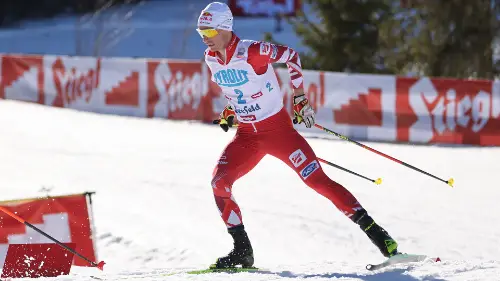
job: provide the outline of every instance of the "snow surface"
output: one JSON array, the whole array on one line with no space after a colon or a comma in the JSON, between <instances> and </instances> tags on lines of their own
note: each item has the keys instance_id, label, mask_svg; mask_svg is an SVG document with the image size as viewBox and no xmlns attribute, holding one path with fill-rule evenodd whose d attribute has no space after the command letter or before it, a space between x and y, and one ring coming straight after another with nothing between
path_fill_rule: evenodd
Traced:
<instances>
[{"instance_id":1,"label":"snow surface","mask_svg":"<svg viewBox=\"0 0 500 281\"><path fill-rule=\"evenodd\" d=\"M214 202L210 184L212 169L221 151L234 134L234 129L226 134L216 126L186 121L174 121L101 115L0 99L0 192L2 200L46 195L42 188L51 189L51 195L96 191L94 202L98 257L107 262L104 273L94 268L73 267L70 276L60 276L49 280L97 280L93 276L106 280L361 280L369 281L460 280L500 280L500 233L498 201L500 196L497 180L500 148L482 147L419 146L372 143L366 144L444 178L455 177L455 189L347 142L320 137L307 137L318 156L373 178L382 177L385 182L379 186L328 166L323 166L326 173L350 189L374 218L396 238L402 251L441 257L442 262L401 266L376 272L369 272L363 268L368 263L380 262L384 259L360 229L323 198L305 186L291 170L277 159L266 156L256 168L237 182L234 187L235 197L242 209L244 221L255 251L256 266L269 270L262 273L196 275L178 274L165 277L160 274L203 268L230 250L232 241L226 231Z\"/></svg>"}]
</instances>

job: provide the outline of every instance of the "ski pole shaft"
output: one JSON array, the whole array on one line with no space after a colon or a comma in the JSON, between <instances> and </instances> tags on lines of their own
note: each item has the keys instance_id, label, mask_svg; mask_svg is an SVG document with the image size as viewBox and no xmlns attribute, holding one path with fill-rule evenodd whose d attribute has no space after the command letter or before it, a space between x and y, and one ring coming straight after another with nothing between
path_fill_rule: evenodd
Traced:
<instances>
[{"instance_id":1,"label":"ski pole shaft","mask_svg":"<svg viewBox=\"0 0 500 281\"><path fill-rule=\"evenodd\" d=\"M382 179L380 178L378 178L375 180L372 179L357 173L345 168L328 161L320 158L318 157L317 159L321 162L341 170L357 176L372 182L378 185L379 185L382 183Z\"/></svg>"},{"instance_id":2,"label":"ski pole shaft","mask_svg":"<svg viewBox=\"0 0 500 281\"><path fill-rule=\"evenodd\" d=\"M103 270L103 267L105 263L104 261L97 263L94 262L67 246L62 243L48 234L23 219L2 206L0 206L0 211L1 211L27 226L31 228L44 236L54 242L68 251L76 255L86 261L93 266L99 268L97 269Z\"/></svg>"},{"instance_id":3,"label":"ski pole shaft","mask_svg":"<svg viewBox=\"0 0 500 281\"><path fill-rule=\"evenodd\" d=\"M372 148L363 144L353 140L345 136L333 131L326 128L318 124L313 125L317 128L322 130L328 133L336 136L342 139L357 145L368 150L402 165L419 172L426 175L443 182L446 183L452 187L453 187L454 182L454 178L450 178L449 180L445 180L438 177L409 164L395 158L379 151Z\"/></svg>"}]
</instances>

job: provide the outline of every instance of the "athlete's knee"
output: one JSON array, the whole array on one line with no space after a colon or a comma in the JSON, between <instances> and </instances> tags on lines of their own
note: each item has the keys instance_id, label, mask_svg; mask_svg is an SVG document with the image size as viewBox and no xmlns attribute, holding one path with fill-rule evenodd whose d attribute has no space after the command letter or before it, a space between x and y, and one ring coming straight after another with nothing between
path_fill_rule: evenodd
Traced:
<instances>
[{"instance_id":1,"label":"athlete's knee","mask_svg":"<svg viewBox=\"0 0 500 281\"><path fill-rule=\"evenodd\" d=\"M314 188L320 186L322 186L331 181L332 181L324 172L321 168L318 168L318 169L311 172L302 170L299 175L303 178L302 179L309 187Z\"/></svg>"},{"instance_id":2,"label":"athlete's knee","mask_svg":"<svg viewBox=\"0 0 500 281\"><path fill-rule=\"evenodd\" d=\"M232 195L232 186L233 180L232 180L224 174L216 173L213 178L211 182L213 192L216 204L219 210L221 216L225 223L227 227L232 227L238 225L242 223L242 219L241 212L237 204Z\"/></svg>"},{"instance_id":3,"label":"athlete's knee","mask_svg":"<svg viewBox=\"0 0 500 281\"><path fill-rule=\"evenodd\" d=\"M213 177L211 183L214 195L222 197L230 197L231 195L232 181L228 179L228 177L224 174L220 173L216 173Z\"/></svg>"}]
</instances>

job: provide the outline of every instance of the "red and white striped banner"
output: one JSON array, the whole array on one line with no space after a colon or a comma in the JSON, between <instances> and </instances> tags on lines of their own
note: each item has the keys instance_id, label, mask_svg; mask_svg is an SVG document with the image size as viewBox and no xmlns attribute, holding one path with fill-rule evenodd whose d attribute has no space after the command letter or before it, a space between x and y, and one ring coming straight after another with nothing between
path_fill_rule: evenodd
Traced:
<instances>
[{"instance_id":1,"label":"red and white striped banner","mask_svg":"<svg viewBox=\"0 0 500 281\"><path fill-rule=\"evenodd\" d=\"M405 78L387 75L350 74L304 70L304 84L306 93L317 112L317 122L346 136L362 140L420 143L437 143L487 145L500 145L500 81L448 79L423 77L417 78ZM199 61L115 58L100 58L56 56L2 55L0 59L0 98L21 100L48 105L102 113L146 117L210 121L218 116L226 102L219 87L211 81L208 67ZM276 69L277 74L286 108L291 112L291 99L292 89L287 69Z\"/></svg>"}]
</instances>

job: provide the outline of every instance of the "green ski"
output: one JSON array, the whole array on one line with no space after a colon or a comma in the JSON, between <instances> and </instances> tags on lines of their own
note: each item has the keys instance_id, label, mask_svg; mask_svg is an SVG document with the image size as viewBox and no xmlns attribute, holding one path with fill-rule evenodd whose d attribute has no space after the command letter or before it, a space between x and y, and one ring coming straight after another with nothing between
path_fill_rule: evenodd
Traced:
<instances>
[{"instance_id":1,"label":"green ski","mask_svg":"<svg viewBox=\"0 0 500 281\"><path fill-rule=\"evenodd\" d=\"M255 267L246 268L234 267L232 268L211 268L200 270L189 271L186 273L191 274L198 274L217 273L229 273L248 272L255 272L259 271L259 268Z\"/></svg>"}]
</instances>

